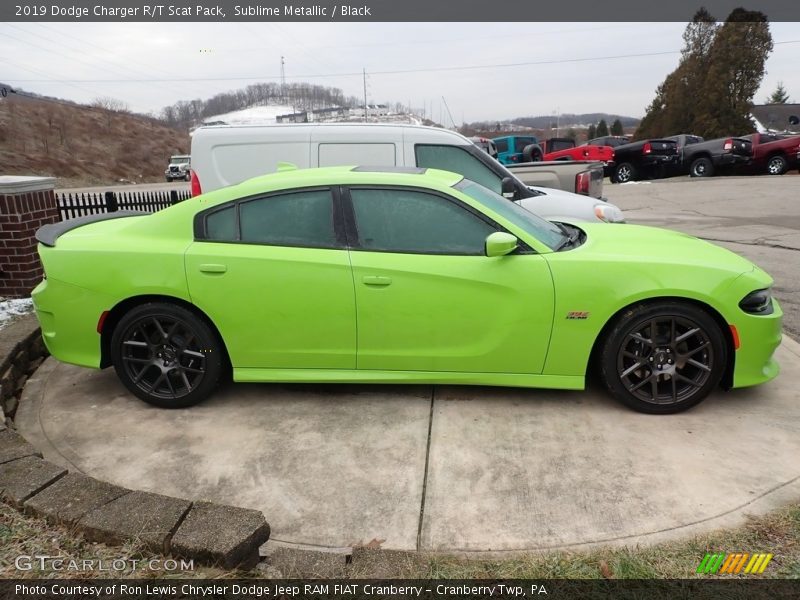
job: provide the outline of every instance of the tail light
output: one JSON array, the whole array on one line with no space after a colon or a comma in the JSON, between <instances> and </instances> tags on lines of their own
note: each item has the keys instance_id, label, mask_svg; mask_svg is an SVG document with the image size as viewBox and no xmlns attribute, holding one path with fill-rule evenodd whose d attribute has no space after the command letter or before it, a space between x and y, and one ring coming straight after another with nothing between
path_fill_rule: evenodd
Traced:
<instances>
[{"instance_id":1,"label":"tail light","mask_svg":"<svg viewBox=\"0 0 800 600\"><path fill-rule=\"evenodd\" d=\"M652 148L651 143L647 142L648 143L645 143L642 150L643 154L649 154L652 152Z\"/></svg>"},{"instance_id":2,"label":"tail light","mask_svg":"<svg viewBox=\"0 0 800 600\"><path fill-rule=\"evenodd\" d=\"M729 138L730 139L726 139L723 145L723 150L728 151L732 150L733 146L733 140Z\"/></svg>"},{"instance_id":3,"label":"tail light","mask_svg":"<svg viewBox=\"0 0 800 600\"><path fill-rule=\"evenodd\" d=\"M585 195L589 195L590 175L590 171L585 171L576 175L575 182L575 189L576 193Z\"/></svg>"},{"instance_id":4,"label":"tail light","mask_svg":"<svg viewBox=\"0 0 800 600\"><path fill-rule=\"evenodd\" d=\"M514 154L515 155L511 155L511 158L510 156L512 162L518 162L519 160L519 159L518 155Z\"/></svg>"},{"instance_id":5,"label":"tail light","mask_svg":"<svg viewBox=\"0 0 800 600\"><path fill-rule=\"evenodd\" d=\"M202 192L201 185L199 179L196 174L195 170L192 170L190 179L191 183L191 193L192 197L199 196Z\"/></svg>"}]
</instances>

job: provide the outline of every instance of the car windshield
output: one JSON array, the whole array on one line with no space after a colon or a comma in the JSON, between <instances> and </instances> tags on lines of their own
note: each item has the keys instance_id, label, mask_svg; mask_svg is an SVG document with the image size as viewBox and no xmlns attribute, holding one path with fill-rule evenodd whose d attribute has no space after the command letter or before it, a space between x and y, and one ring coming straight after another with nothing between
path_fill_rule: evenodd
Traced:
<instances>
[{"instance_id":1,"label":"car windshield","mask_svg":"<svg viewBox=\"0 0 800 600\"><path fill-rule=\"evenodd\" d=\"M467 179L463 179L452 187L469 196L500 215L553 250L561 245L566 236L562 229L556 225L541 218L528 210L479 184Z\"/></svg>"},{"instance_id":2,"label":"car windshield","mask_svg":"<svg viewBox=\"0 0 800 600\"><path fill-rule=\"evenodd\" d=\"M188 163L190 159L189 158L188 156L175 156L177 157L172 157L170 160L171 164L183 164Z\"/></svg>"}]
</instances>

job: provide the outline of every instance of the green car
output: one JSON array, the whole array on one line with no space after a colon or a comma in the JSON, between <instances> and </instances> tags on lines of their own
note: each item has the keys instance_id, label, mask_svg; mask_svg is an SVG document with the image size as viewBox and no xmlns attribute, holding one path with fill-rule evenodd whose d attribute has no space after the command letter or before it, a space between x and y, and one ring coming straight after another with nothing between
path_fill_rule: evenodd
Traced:
<instances>
[{"instance_id":1,"label":"green car","mask_svg":"<svg viewBox=\"0 0 800 600\"><path fill-rule=\"evenodd\" d=\"M770 293L771 278L747 260L699 239L665 229L600 223L552 224L461 175L431 169L341 167L278 172L209 193L154 214L117 213L81 218L42 227L37 234L45 278L32 293L47 349L59 360L96 369L113 365L126 388L148 403L167 408L191 406L209 396L226 373L239 382L340 382L457 384L583 389L588 373L596 369L612 395L633 409L650 413L674 413L697 404L716 387L741 387L764 383L779 373L773 354L781 339L781 309Z\"/></svg>"}]
</instances>

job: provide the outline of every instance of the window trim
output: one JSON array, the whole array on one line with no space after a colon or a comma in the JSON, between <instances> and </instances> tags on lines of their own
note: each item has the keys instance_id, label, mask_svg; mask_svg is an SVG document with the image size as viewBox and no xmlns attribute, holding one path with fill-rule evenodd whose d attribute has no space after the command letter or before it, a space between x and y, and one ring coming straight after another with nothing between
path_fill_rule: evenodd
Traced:
<instances>
[{"instance_id":1,"label":"window trim","mask_svg":"<svg viewBox=\"0 0 800 600\"><path fill-rule=\"evenodd\" d=\"M347 238L348 249L352 251L397 254L425 255L436 256L485 256L485 247L481 253L464 253L398 250L375 249L362 247L355 217L355 212L350 191L352 190L409 191L439 197L464 210L481 220L497 231L509 233L507 229L488 216L466 203L455 197L437 190L412 186L371 184L360 184L356 185L341 186L343 217ZM524 241L519 240L519 247L511 254L528 253L530 249Z\"/></svg>"},{"instance_id":2,"label":"window trim","mask_svg":"<svg viewBox=\"0 0 800 600\"><path fill-rule=\"evenodd\" d=\"M193 225L195 242L231 244L239 244L253 246L286 247L316 249L335 249L339 250L347 248L345 227L344 227L340 185L318 185L306 187L277 190L264 193L260 193L234 199L206 209L195 214ZM240 206L244 203L277 196L285 196L291 194L316 191L324 191L329 193L333 228L335 241L334 245L315 245L281 244L241 240ZM229 240L216 240L208 238L207 229L207 218L212 214L226 209L232 206L234 207L235 222L235 239Z\"/></svg>"}]
</instances>

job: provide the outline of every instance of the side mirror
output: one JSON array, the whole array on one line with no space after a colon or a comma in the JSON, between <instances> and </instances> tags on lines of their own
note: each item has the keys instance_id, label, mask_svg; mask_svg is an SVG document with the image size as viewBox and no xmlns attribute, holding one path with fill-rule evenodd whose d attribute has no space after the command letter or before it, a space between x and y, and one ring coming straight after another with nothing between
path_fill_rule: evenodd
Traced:
<instances>
[{"instance_id":1,"label":"side mirror","mask_svg":"<svg viewBox=\"0 0 800 600\"><path fill-rule=\"evenodd\" d=\"M514 200L516 193L516 186L513 178L509 177L504 177L501 182L501 193L503 197L510 200Z\"/></svg>"},{"instance_id":2,"label":"side mirror","mask_svg":"<svg viewBox=\"0 0 800 600\"><path fill-rule=\"evenodd\" d=\"M485 253L487 257L504 256L514 251L518 246L518 240L514 235L504 232L495 232L487 236L485 243Z\"/></svg>"}]
</instances>

